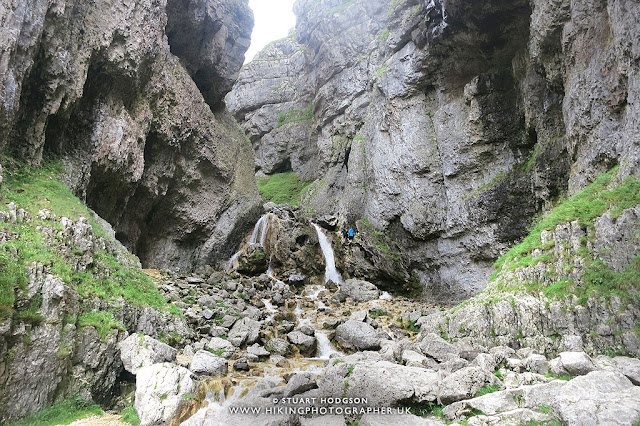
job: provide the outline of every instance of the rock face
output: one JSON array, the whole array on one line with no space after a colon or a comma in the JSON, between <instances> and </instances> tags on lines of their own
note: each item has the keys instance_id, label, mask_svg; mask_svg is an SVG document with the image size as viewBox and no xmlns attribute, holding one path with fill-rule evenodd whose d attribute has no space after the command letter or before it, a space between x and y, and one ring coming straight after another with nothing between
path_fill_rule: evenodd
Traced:
<instances>
[{"instance_id":1,"label":"rock face","mask_svg":"<svg viewBox=\"0 0 640 426\"><path fill-rule=\"evenodd\" d=\"M46 154L61 157L67 171L66 184L114 227L119 239L147 265L189 269L229 257L236 245L235 234L249 226L260 212L259 200L253 177L252 155L249 143L224 108L221 100L237 76L253 20L245 0L188 1L168 0L137 0L125 3L69 1L61 3L47 0L27 5L10 1L0 1L2 59L0 69L0 150L36 165Z\"/></svg>"},{"instance_id":2,"label":"rock face","mask_svg":"<svg viewBox=\"0 0 640 426\"><path fill-rule=\"evenodd\" d=\"M240 72L239 81L227 98L230 108L253 142L257 168L266 174L291 169L304 178L315 178L302 207L320 214L337 214L348 227L357 227L360 238L340 253L347 275L363 277L384 288L410 282L429 299L459 300L476 292L485 285L494 260L525 233L532 217L559 195L575 193L613 165L621 164L620 177L638 173L640 157L636 141L639 124L637 103L632 102L640 87L637 82L640 39L637 28L640 5L633 1L491 1L475 6L463 1L383 1L302 0L296 3L297 24L295 36L273 44Z\"/></svg>"}]
</instances>

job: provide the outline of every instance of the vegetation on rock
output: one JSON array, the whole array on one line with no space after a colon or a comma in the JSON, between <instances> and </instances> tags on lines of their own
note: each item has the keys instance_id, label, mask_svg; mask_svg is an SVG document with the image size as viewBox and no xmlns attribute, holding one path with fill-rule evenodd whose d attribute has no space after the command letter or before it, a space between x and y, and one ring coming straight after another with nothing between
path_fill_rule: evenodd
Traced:
<instances>
[{"instance_id":1,"label":"vegetation on rock","mask_svg":"<svg viewBox=\"0 0 640 426\"><path fill-rule=\"evenodd\" d=\"M79 396L71 399L58 402L50 406L19 421L8 424L7 426L42 426L65 425L69 424L76 420L96 415L102 415L103 411L100 406L91 401L82 400Z\"/></svg>"},{"instance_id":2,"label":"vegetation on rock","mask_svg":"<svg viewBox=\"0 0 640 426\"><path fill-rule=\"evenodd\" d=\"M259 193L266 202L273 202L277 204L289 204L296 207L300 202L301 196L309 186L311 182L300 180L295 172L285 172L263 177L258 177L257 181Z\"/></svg>"},{"instance_id":3,"label":"vegetation on rock","mask_svg":"<svg viewBox=\"0 0 640 426\"><path fill-rule=\"evenodd\" d=\"M107 240L107 234L95 220L92 212L76 198L60 179L63 169L59 161L46 162L42 168L31 167L5 157L2 161L4 168L5 180L1 192L3 204L13 203L30 214L31 222L3 223L0 228L8 237L0 249L0 318L13 316L17 292L25 291L28 280L25 268L35 263L41 263L55 276L74 288L84 297L96 296L109 301L115 301L120 297L136 306L148 306L177 313L177 309L167 303L151 280L142 271L136 258L122 250L98 249L86 271L76 270L70 263L67 253L61 252L60 238L63 227L60 222L42 218L39 212L46 209L59 217L66 217L75 221L84 216L91 225L94 235ZM17 314L24 318L30 309ZM82 255L74 249L72 255ZM35 315L28 317L33 320L38 319ZM46 229L53 229L49 236ZM101 320L100 324L112 324ZM33 310L37 312L38 305Z\"/></svg>"}]
</instances>

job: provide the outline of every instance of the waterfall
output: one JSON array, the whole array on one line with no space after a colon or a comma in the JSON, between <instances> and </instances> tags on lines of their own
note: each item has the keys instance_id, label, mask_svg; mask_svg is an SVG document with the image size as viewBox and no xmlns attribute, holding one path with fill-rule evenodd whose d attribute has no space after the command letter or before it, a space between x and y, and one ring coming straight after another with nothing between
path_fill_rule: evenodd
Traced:
<instances>
[{"instance_id":1,"label":"waterfall","mask_svg":"<svg viewBox=\"0 0 640 426\"><path fill-rule=\"evenodd\" d=\"M317 358L322 359L329 359L330 355L334 354L343 355L343 354L335 349L331 344L326 334L321 332L316 332L315 336L317 340Z\"/></svg>"},{"instance_id":2,"label":"waterfall","mask_svg":"<svg viewBox=\"0 0 640 426\"><path fill-rule=\"evenodd\" d=\"M330 280L336 283L342 283L342 278L340 274L336 269L335 264L334 253L331 244L326 236L320 227L316 224L312 224L316 230L321 248L324 256L326 265L325 272L325 282L328 282Z\"/></svg>"},{"instance_id":3,"label":"waterfall","mask_svg":"<svg viewBox=\"0 0 640 426\"><path fill-rule=\"evenodd\" d=\"M260 218L256 223L249 239L246 243L250 245L259 244L263 246L266 238L266 230L268 223L268 213L260 217ZM227 269L233 269L233 263L239 256L242 250L242 246L239 251L234 254L227 263Z\"/></svg>"},{"instance_id":4,"label":"waterfall","mask_svg":"<svg viewBox=\"0 0 640 426\"><path fill-rule=\"evenodd\" d=\"M263 245L266 237L266 229L268 222L268 213L260 218L256 223L253 230L252 234L247 244L258 244Z\"/></svg>"}]
</instances>

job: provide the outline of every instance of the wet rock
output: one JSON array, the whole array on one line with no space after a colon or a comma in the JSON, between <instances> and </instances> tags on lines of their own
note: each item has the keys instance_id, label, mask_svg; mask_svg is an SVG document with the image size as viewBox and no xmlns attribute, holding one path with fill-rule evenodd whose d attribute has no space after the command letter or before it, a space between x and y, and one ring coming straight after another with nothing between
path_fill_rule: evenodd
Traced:
<instances>
[{"instance_id":1,"label":"wet rock","mask_svg":"<svg viewBox=\"0 0 640 426\"><path fill-rule=\"evenodd\" d=\"M562 367L570 374L574 376L583 375L595 370L595 367L589 356L583 352L561 352L559 356Z\"/></svg>"},{"instance_id":2,"label":"wet rock","mask_svg":"<svg viewBox=\"0 0 640 426\"><path fill-rule=\"evenodd\" d=\"M335 231L336 228L338 223L338 219L336 216L330 215L326 215L316 218L315 222L321 226L322 227L330 231Z\"/></svg>"},{"instance_id":3,"label":"wet rock","mask_svg":"<svg viewBox=\"0 0 640 426\"><path fill-rule=\"evenodd\" d=\"M304 274L297 272L292 272L289 276L287 280L287 283L292 286L302 286L308 283L308 278Z\"/></svg>"},{"instance_id":4,"label":"wet rock","mask_svg":"<svg viewBox=\"0 0 640 426\"><path fill-rule=\"evenodd\" d=\"M177 350L149 336L136 334L132 334L118 345L120 349L120 354L125 370L135 375L140 368L163 362L170 362L175 360L177 354Z\"/></svg>"},{"instance_id":5,"label":"wet rock","mask_svg":"<svg viewBox=\"0 0 640 426\"><path fill-rule=\"evenodd\" d=\"M270 356L270 352L268 352L265 348L260 345L256 343L251 346L247 348L247 352L251 354L255 355L259 357L268 357Z\"/></svg>"},{"instance_id":6,"label":"wet rock","mask_svg":"<svg viewBox=\"0 0 640 426\"><path fill-rule=\"evenodd\" d=\"M307 335L299 331L294 331L286 335L288 340L299 349L301 354L304 356L313 356L316 350L317 344L315 337Z\"/></svg>"},{"instance_id":7,"label":"wet rock","mask_svg":"<svg viewBox=\"0 0 640 426\"><path fill-rule=\"evenodd\" d=\"M334 295L341 300L351 297L355 302L363 302L378 299L380 295L379 289L373 284L369 282L355 279L348 279L340 286L340 290Z\"/></svg>"},{"instance_id":8,"label":"wet rock","mask_svg":"<svg viewBox=\"0 0 640 426\"><path fill-rule=\"evenodd\" d=\"M198 375L217 376L222 376L226 374L228 370L228 363L226 359L219 357L208 351L204 350L200 350L195 353L190 365L189 370Z\"/></svg>"},{"instance_id":9,"label":"wet rock","mask_svg":"<svg viewBox=\"0 0 640 426\"><path fill-rule=\"evenodd\" d=\"M274 338L269 340L265 346L265 349L273 355L286 356L289 352L289 343L285 340L281 338Z\"/></svg>"},{"instance_id":10,"label":"wet rock","mask_svg":"<svg viewBox=\"0 0 640 426\"><path fill-rule=\"evenodd\" d=\"M191 377L191 372L185 368L166 363L162 363L141 368L136 375L136 387L134 407L140 419L141 425L150 425L169 424L187 403L187 398L182 398L189 393L195 393L196 387Z\"/></svg>"},{"instance_id":11,"label":"wet rock","mask_svg":"<svg viewBox=\"0 0 640 426\"><path fill-rule=\"evenodd\" d=\"M250 367L247 359L243 357L238 359L233 363L233 368L238 371L249 371Z\"/></svg>"},{"instance_id":12,"label":"wet rock","mask_svg":"<svg viewBox=\"0 0 640 426\"><path fill-rule=\"evenodd\" d=\"M376 350L380 348L380 339L377 335L375 329L369 325L363 322L348 320L336 328L336 333L335 340L342 346L348 349L365 350Z\"/></svg>"}]
</instances>

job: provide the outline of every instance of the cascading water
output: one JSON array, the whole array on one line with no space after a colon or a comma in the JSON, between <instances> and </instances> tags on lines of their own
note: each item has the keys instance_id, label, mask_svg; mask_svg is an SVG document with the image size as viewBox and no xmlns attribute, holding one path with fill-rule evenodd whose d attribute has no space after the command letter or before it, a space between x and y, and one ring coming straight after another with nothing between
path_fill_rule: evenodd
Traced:
<instances>
[{"instance_id":1,"label":"cascading water","mask_svg":"<svg viewBox=\"0 0 640 426\"><path fill-rule=\"evenodd\" d=\"M326 268L325 269L325 282L328 282L330 280L336 283L342 283L342 278L340 274L337 270L335 265L335 261L334 254L331 244L326 236L320 227L316 224L312 224L316 230L321 248L325 259Z\"/></svg>"},{"instance_id":2,"label":"cascading water","mask_svg":"<svg viewBox=\"0 0 640 426\"><path fill-rule=\"evenodd\" d=\"M256 223L248 244L259 244L263 245L266 237L266 229L268 222L268 213L260 218Z\"/></svg>"},{"instance_id":3,"label":"cascading water","mask_svg":"<svg viewBox=\"0 0 640 426\"><path fill-rule=\"evenodd\" d=\"M325 360L330 358L331 354L336 354L340 356L344 355L332 346L328 337L325 333L316 331L315 335L317 342L317 358Z\"/></svg>"},{"instance_id":4,"label":"cascading water","mask_svg":"<svg viewBox=\"0 0 640 426\"><path fill-rule=\"evenodd\" d=\"M249 239L246 243L252 245L259 244L263 246L266 238L266 233L268 222L268 218L269 214L268 213L260 217L260 218L256 223ZM230 259L227 264L227 269L233 269L233 263L239 256L242 250L242 249L233 255Z\"/></svg>"}]
</instances>

